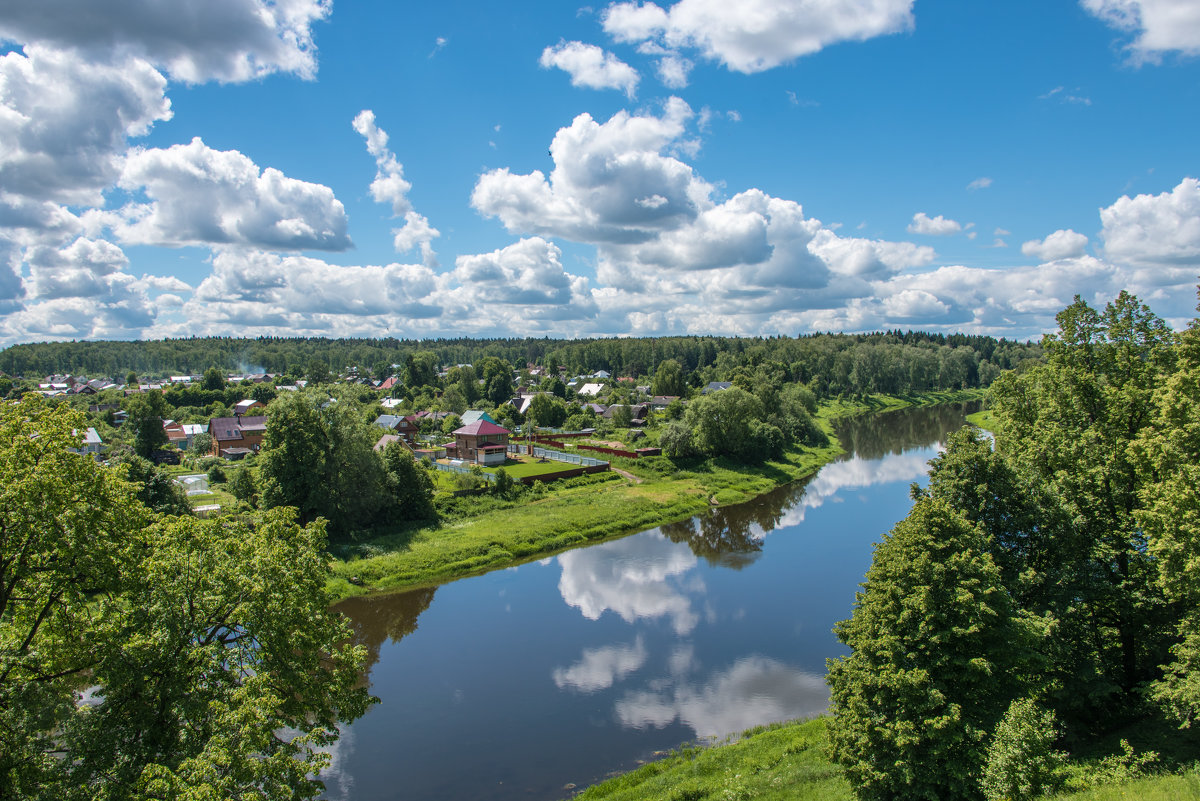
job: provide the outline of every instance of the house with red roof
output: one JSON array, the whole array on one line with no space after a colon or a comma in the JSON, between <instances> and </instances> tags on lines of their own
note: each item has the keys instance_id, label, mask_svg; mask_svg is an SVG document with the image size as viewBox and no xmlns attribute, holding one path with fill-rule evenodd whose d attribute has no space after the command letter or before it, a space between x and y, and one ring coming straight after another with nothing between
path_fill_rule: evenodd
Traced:
<instances>
[{"instance_id":1,"label":"house with red roof","mask_svg":"<svg viewBox=\"0 0 1200 801\"><path fill-rule=\"evenodd\" d=\"M448 455L484 466L502 465L506 459L508 440L512 433L506 429L485 419L479 419L454 431L455 442L452 453L447 445Z\"/></svg>"}]
</instances>

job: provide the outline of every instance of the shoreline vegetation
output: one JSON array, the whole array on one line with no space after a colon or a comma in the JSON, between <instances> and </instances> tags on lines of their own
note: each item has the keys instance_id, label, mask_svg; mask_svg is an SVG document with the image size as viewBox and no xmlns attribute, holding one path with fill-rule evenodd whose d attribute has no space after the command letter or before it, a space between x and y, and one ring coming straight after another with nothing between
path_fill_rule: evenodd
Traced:
<instances>
[{"instance_id":1,"label":"shoreline vegetation","mask_svg":"<svg viewBox=\"0 0 1200 801\"><path fill-rule=\"evenodd\" d=\"M855 796L841 768L827 757L827 715L813 719L768 725L749 730L739 737L711 746L687 745L629 772L612 777L584 789L570 797L576 801L657 801L661 799L758 799L762 801L854 801ZM1194 801L1200 798L1200 773L1194 767L1183 772L1140 776L1117 755L1096 753L1071 765L1065 791L1044 797L1049 801ZM1114 745L1110 752L1120 754L1120 745Z\"/></svg>"},{"instance_id":2,"label":"shoreline vegetation","mask_svg":"<svg viewBox=\"0 0 1200 801\"><path fill-rule=\"evenodd\" d=\"M844 453L833 434L833 421L842 417L985 398L986 389L921 392L907 396L871 395L864 401L833 401L822 404L815 419L830 438L830 445L818 448L795 446L787 449L782 459L749 466L721 458L691 461L674 467L667 459L640 460L614 459L611 466L636 476L632 481L613 471L570 481L578 483L509 505L491 506L483 514L439 525L414 525L374 531L351 544L334 548L328 589L336 600L372 592L406 590L443 583L542 558L582 545L613 539L700 514L706 509L745 502L783 485L808 477Z\"/></svg>"}]
</instances>

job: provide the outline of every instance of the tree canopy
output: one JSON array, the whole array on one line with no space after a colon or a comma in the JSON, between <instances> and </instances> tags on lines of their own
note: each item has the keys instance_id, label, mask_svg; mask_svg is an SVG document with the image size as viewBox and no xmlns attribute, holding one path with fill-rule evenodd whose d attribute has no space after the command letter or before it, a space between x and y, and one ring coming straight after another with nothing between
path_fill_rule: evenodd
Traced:
<instances>
[{"instance_id":1,"label":"tree canopy","mask_svg":"<svg viewBox=\"0 0 1200 801\"><path fill-rule=\"evenodd\" d=\"M297 526L290 510L270 511L252 523L151 515L123 474L68 450L78 444L78 413L29 400L0 408L0 785L3 796L34 799L153 798L313 798L322 790L317 772L329 759L322 749L337 738L337 723L361 716L371 699L357 681L366 653L349 645L346 624L328 606L323 525Z\"/></svg>"}]
</instances>

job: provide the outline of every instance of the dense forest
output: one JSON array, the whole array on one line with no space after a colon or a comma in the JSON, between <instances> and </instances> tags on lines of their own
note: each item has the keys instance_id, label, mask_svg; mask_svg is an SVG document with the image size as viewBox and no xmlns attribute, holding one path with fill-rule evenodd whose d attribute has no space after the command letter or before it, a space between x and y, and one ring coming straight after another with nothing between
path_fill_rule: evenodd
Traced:
<instances>
[{"instance_id":1,"label":"dense forest","mask_svg":"<svg viewBox=\"0 0 1200 801\"><path fill-rule=\"evenodd\" d=\"M29 379L55 374L103 375L124 378L130 371L144 377L203 373L208 367L230 372L266 372L301 377L320 366L337 376L351 371L383 379L416 354L430 354L434 365L478 364L491 356L518 368L534 364L578 376L604 370L616 376L651 376L666 359L678 363L693 387L714 380L731 380L738 367L752 370L765 362L784 366L790 380L808 383L817 394L921 391L945 386L986 387L1002 371L1040 360L1040 346L989 337L893 331L869 334L821 334L789 338L672 337L575 340L527 339L473 339L431 340L280 338L194 338L152 341L59 342L15 345L0 352L0 372Z\"/></svg>"}]
</instances>

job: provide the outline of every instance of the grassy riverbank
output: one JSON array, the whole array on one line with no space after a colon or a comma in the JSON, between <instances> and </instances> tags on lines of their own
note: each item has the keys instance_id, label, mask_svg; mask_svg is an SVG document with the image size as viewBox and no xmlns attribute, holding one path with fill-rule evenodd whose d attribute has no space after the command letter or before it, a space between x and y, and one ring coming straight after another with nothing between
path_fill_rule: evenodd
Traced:
<instances>
[{"instance_id":1,"label":"grassy riverbank","mask_svg":"<svg viewBox=\"0 0 1200 801\"><path fill-rule=\"evenodd\" d=\"M588 788L573 797L579 801L655 801L663 799L759 799L766 801L851 801L855 798L839 767L830 762L825 751L826 718L776 725L750 730L735 742L708 748L684 748L660 760ZM1113 801L1135 799L1142 801L1200 801L1200 774L1195 770L1131 779L1111 770L1101 758L1072 764L1068 769L1068 791L1048 798L1057 801Z\"/></svg>"},{"instance_id":2,"label":"grassy riverbank","mask_svg":"<svg viewBox=\"0 0 1200 801\"><path fill-rule=\"evenodd\" d=\"M429 585L515 564L590 542L613 538L694 515L711 506L744 502L784 484L809 476L843 452L832 435L832 421L841 416L980 398L980 391L930 393L910 397L874 396L863 402L835 402L821 406L817 421L831 437L831 444L822 448L791 448L782 459L748 467L725 459L703 460L677 466L663 457L638 460L614 460L614 465L636 476L633 481L608 473L551 486L539 495L523 495L516 502L480 504L480 513L437 525L382 531L335 552L330 588L338 598L370 591Z\"/></svg>"}]
</instances>

